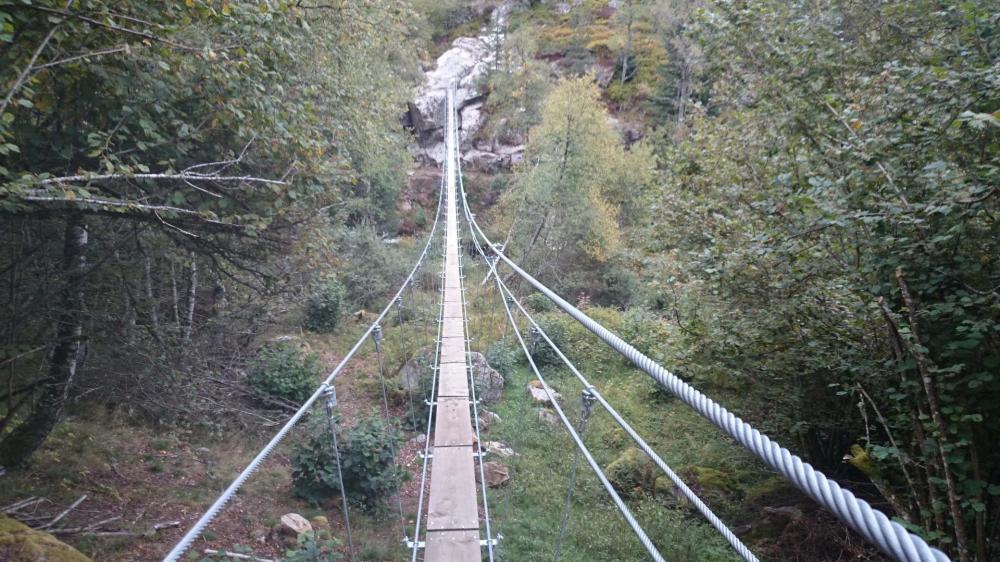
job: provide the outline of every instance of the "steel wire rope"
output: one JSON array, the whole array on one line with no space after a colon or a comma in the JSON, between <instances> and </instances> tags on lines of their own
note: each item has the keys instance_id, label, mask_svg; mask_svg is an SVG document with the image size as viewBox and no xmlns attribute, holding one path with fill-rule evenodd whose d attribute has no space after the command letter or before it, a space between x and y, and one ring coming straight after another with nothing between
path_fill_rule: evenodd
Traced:
<instances>
[{"instance_id":1,"label":"steel wire rope","mask_svg":"<svg viewBox=\"0 0 1000 562\"><path fill-rule=\"evenodd\" d=\"M927 544L922 537L910 532L864 500L859 498L782 446L636 349L628 343L572 305L521 268L492 243L472 216L472 226L500 259L522 278L613 349L625 357L697 412L722 430L809 496L827 509L870 542L895 559L906 562L952 562L947 555Z\"/></svg>"},{"instance_id":2,"label":"steel wire rope","mask_svg":"<svg viewBox=\"0 0 1000 562\"><path fill-rule=\"evenodd\" d=\"M498 276L498 272L493 271L500 289L501 297L516 305L531 327L557 355L564 364L584 386L584 390L590 392L615 421L674 484L679 490L695 507L699 512L723 537L743 559L749 562L757 562L757 558L739 539L683 481L631 426L589 381L566 356L514 295L510 289ZM466 207L466 214L470 213Z\"/></svg>"},{"instance_id":3,"label":"steel wire rope","mask_svg":"<svg viewBox=\"0 0 1000 562\"><path fill-rule=\"evenodd\" d=\"M509 302L503 299L506 314L511 327L519 343L532 371L541 383L553 407L575 443L578 451L582 453L620 512L646 550L654 560L661 562L665 560L615 490L580 437L577 433L554 397L550 388L541 374L534 361L515 322ZM468 208L467 200L463 188L462 195L463 208L471 228L475 223ZM500 292L502 280L494 269L494 279ZM474 243L480 254L484 254L473 230Z\"/></svg>"},{"instance_id":4,"label":"steel wire rope","mask_svg":"<svg viewBox=\"0 0 1000 562\"><path fill-rule=\"evenodd\" d=\"M649 555L658 562L665 562L665 560L614 488L574 428L555 398L552 391L534 362L519 329L516 325L509 304L504 300L505 310L513 332L519 343L532 371L542 384L544 390L559 418L575 443L577 448L582 454L622 515Z\"/></svg>"},{"instance_id":5,"label":"steel wire rope","mask_svg":"<svg viewBox=\"0 0 1000 562\"><path fill-rule=\"evenodd\" d=\"M399 463L397 446L396 448L392 434L395 427L391 420L387 394L387 387L385 379L384 359L383 355L382 344L384 337L384 333L380 324L372 333L372 339L375 349L378 367L383 401L385 425L387 431L390 433L388 441L391 456L393 460L394 470ZM400 523L401 533L405 536L406 530L405 519L402 506L401 491L401 479L394 478L396 486L396 497ZM347 492L342 489L342 494Z\"/></svg>"},{"instance_id":6,"label":"steel wire rope","mask_svg":"<svg viewBox=\"0 0 1000 562\"><path fill-rule=\"evenodd\" d=\"M443 325L444 303L444 288L443 284L438 288L441 295L439 300L438 331L435 344L434 363L432 370L432 380L430 395L426 401L428 409L421 477L419 490L417 514L415 524L414 536L411 546L412 551L411 562L416 562L419 545L420 530L423 512L423 508L426 486L426 481L430 457L431 430L436 404L436 390L437 380L440 373L440 355ZM445 265L446 248L442 247L442 276Z\"/></svg>"},{"instance_id":7,"label":"steel wire rope","mask_svg":"<svg viewBox=\"0 0 1000 562\"><path fill-rule=\"evenodd\" d=\"M470 326L464 280L463 259L463 253L459 244L458 260L459 278L459 293L462 305L465 334L464 340L467 376L471 395L472 413L475 428L477 456L479 468L481 489L488 556L490 562L494 562L494 546L490 519L481 435L477 395L475 385L475 379L471 363L471 343L469 330ZM454 97L455 93L453 89L448 90L448 102L450 111L449 134L450 141L449 160L449 173L450 179L454 179L450 187L456 187L461 178L457 126L458 117ZM456 214L456 231L458 232L457 209L452 209ZM469 226L470 234L474 240L471 224ZM458 204L456 196L455 204L456 208Z\"/></svg>"},{"instance_id":8,"label":"steel wire rope","mask_svg":"<svg viewBox=\"0 0 1000 562\"><path fill-rule=\"evenodd\" d=\"M496 281L501 298L506 302L515 304L530 325L584 386L584 391L590 393L644 452L665 474L708 522L714 527L742 558L748 562L758 562L756 556L740 540L683 481L605 399L555 344L540 325L534 319L499 276L499 272L495 270L495 264L490 263L477 237L473 231L474 244L480 254L487 262ZM462 193L463 208L467 223L473 219L464 191L464 185L459 181L463 188ZM577 457L575 457L570 484L570 491L575 481ZM564 517L556 556L558 560L562 534L565 530L566 522ZM570 495L567 495L567 509Z\"/></svg>"},{"instance_id":9,"label":"steel wire rope","mask_svg":"<svg viewBox=\"0 0 1000 562\"><path fill-rule=\"evenodd\" d=\"M461 159L457 156L456 161L458 190L462 197L462 205L463 215L469 227L471 238L478 254L485 255L474 229L472 227L472 222L465 195ZM508 490L505 496L502 520L506 522L509 515L511 502L514 491L514 484L513 479L508 486ZM518 437L521 431L515 431L511 440L511 446L514 453L513 463L515 464L515 472L520 463L517 459L519 444ZM507 322L503 322L502 341L506 341ZM497 304L495 299L491 323L496 324L495 315ZM523 421L519 415L517 418L519 427L523 429ZM479 436L478 415L477 413L477 442L481 443ZM496 273L495 266L491 265L488 271ZM488 272L484 282L488 280ZM484 503L485 501L485 488L484 490ZM496 296L496 292L490 291Z\"/></svg>"},{"instance_id":10,"label":"steel wire rope","mask_svg":"<svg viewBox=\"0 0 1000 562\"><path fill-rule=\"evenodd\" d=\"M222 509L292 429L322 395L366 341L375 327L386 317L395 300L412 280L420 265L427 255L438 226L444 193L440 190L437 209L434 222L423 250L413 267L393 298L380 314L322 383L219 496L167 554L164 558L164 562L176 562L190 547L194 541L215 518Z\"/></svg>"},{"instance_id":11,"label":"steel wire rope","mask_svg":"<svg viewBox=\"0 0 1000 562\"><path fill-rule=\"evenodd\" d=\"M445 285L443 281L445 272L447 253L447 246L445 242L447 237L447 229L442 232L441 255L441 270L438 276L439 294L437 334L435 341L435 350L433 355L434 365L432 369L432 382L429 396L426 401L428 405L427 423L425 435L424 450L422 461L421 478L419 489L417 514L415 522L414 537L411 543L411 562L416 562L420 544L420 531L423 513L423 506L426 493L426 483L430 458L431 428L437 401L436 398L437 380L440 373L440 355L442 339L444 318L444 297ZM442 169L439 205L439 213L446 186L446 178Z\"/></svg>"},{"instance_id":12,"label":"steel wire rope","mask_svg":"<svg viewBox=\"0 0 1000 562\"><path fill-rule=\"evenodd\" d=\"M588 380L553 342L544 330L532 317L507 286L500 281L503 289L531 325L536 328L543 339L583 385L585 390L590 392L602 407L639 447L673 483L685 498L693 504L696 509L720 534L746 562L758 562L757 558L741 540L711 510L686 484L634 429Z\"/></svg>"}]
</instances>

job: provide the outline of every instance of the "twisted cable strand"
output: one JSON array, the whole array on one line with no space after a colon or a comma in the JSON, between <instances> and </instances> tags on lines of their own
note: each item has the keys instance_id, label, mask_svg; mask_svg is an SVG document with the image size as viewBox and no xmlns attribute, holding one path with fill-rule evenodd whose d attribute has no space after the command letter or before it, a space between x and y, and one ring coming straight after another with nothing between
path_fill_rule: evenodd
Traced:
<instances>
[{"instance_id":1,"label":"twisted cable strand","mask_svg":"<svg viewBox=\"0 0 1000 562\"><path fill-rule=\"evenodd\" d=\"M521 268L490 241L472 215L470 219L474 228L493 250L495 254L517 274L617 352L625 357L680 399L760 458L772 469L778 472L806 494L832 512L841 520L885 553L902 562L952 562L947 555L929 545L919 536L910 532L862 499L857 497L743 420L688 384L579 310Z\"/></svg>"},{"instance_id":2,"label":"twisted cable strand","mask_svg":"<svg viewBox=\"0 0 1000 562\"><path fill-rule=\"evenodd\" d=\"M190 547L194 541L215 518L251 475L255 473L263 462L319 398L371 335L375 326L380 324L388 314L396 300L413 280L428 254L437 229L441 212L444 189L439 192L438 205L434 222L426 243L417 261L395 295L335 368L314 392L219 496L162 560L166 562L176 562Z\"/></svg>"}]
</instances>

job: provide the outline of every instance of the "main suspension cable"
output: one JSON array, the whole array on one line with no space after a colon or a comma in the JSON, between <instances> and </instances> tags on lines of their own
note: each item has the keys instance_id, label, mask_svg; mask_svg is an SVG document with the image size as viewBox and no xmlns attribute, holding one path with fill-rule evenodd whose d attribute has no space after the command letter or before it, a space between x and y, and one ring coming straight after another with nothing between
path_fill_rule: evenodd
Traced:
<instances>
[{"instance_id":1,"label":"main suspension cable","mask_svg":"<svg viewBox=\"0 0 1000 562\"><path fill-rule=\"evenodd\" d=\"M427 256L437 230L441 213L444 193L443 188L439 193L438 203L434 221L425 246L413 267L394 296L376 319L366 330L340 362L312 394L289 419L283 426L218 497L164 558L164 562L176 562L190 547L194 541L215 518L251 475L255 473L261 465L298 422L320 398L326 389L343 370L371 335L375 326L380 324L388 314L395 301L412 281Z\"/></svg>"},{"instance_id":2,"label":"main suspension cable","mask_svg":"<svg viewBox=\"0 0 1000 562\"><path fill-rule=\"evenodd\" d=\"M746 422L691 386L575 307L521 268L487 237L469 210L464 190L462 196L473 228L492 250L494 254L523 279L612 348L696 411L757 456L768 466L782 475L802 491L836 515L841 520L883 551L898 560L906 562L952 562L948 556L927 544L922 537L910 532L864 500L858 497Z\"/></svg>"}]
</instances>

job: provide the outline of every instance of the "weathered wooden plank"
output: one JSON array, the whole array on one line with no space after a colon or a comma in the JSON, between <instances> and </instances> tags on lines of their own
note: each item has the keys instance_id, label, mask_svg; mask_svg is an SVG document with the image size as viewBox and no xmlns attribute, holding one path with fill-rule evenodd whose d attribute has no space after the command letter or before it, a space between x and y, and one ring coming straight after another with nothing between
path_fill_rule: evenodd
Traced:
<instances>
[{"instance_id":1,"label":"weathered wooden plank","mask_svg":"<svg viewBox=\"0 0 1000 562\"><path fill-rule=\"evenodd\" d=\"M469 402L468 398L450 397L438 397L434 437L434 447L467 446L471 447L474 439L471 424L471 418Z\"/></svg>"},{"instance_id":2,"label":"weathered wooden plank","mask_svg":"<svg viewBox=\"0 0 1000 562\"><path fill-rule=\"evenodd\" d=\"M461 397L465 398L469 397L469 393L467 369L465 363L442 363L440 367L438 389L438 397Z\"/></svg>"},{"instance_id":3,"label":"weathered wooden plank","mask_svg":"<svg viewBox=\"0 0 1000 562\"><path fill-rule=\"evenodd\" d=\"M440 363L460 363L465 364L466 358L465 342L464 338L448 338L442 340L441 349L441 354Z\"/></svg>"},{"instance_id":4,"label":"weathered wooden plank","mask_svg":"<svg viewBox=\"0 0 1000 562\"><path fill-rule=\"evenodd\" d=\"M428 512L427 530L470 530L479 528L478 510L474 469L474 460L471 447L434 447L431 469L432 476Z\"/></svg>"},{"instance_id":5,"label":"weathered wooden plank","mask_svg":"<svg viewBox=\"0 0 1000 562\"><path fill-rule=\"evenodd\" d=\"M442 338L465 338L464 319L458 318L454 319L449 319L444 322L441 335Z\"/></svg>"},{"instance_id":6,"label":"weathered wooden plank","mask_svg":"<svg viewBox=\"0 0 1000 562\"><path fill-rule=\"evenodd\" d=\"M444 307L443 316L445 320L452 318L464 319L463 307L461 300L455 300L453 301L444 301Z\"/></svg>"},{"instance_id":7,"label":"weathered wooden plank","mask_svg":"<svg viewBox=\"0 0 1000 562\"><path fill-rule=\"evenodd\" d=\"M463 530L465 531L431 531L427 533L425 555L424 560L428 562L462 562L477 561L481 559L481 552L479 531Z\"/></svg>"}]
</instances>

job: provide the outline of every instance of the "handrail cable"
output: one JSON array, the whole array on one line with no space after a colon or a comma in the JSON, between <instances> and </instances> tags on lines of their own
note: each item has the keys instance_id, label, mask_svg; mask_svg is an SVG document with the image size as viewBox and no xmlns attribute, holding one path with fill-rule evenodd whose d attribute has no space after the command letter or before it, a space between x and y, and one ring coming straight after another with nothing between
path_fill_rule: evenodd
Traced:
<instances>
[{"instance_id":1,"label":"handrail cable","mask_svg":"<svg viewBox=\"0 0 1000 562\"><path fill-rule=\"evenodd\" d=\"M906 562L952 562L947 555L927 544L922 537L910 532L864 500L858 497L749 424L666 369L575 307L521 268L487 237L470 212L473 227L499 258L517 274L613 349L625 357L685 403L722 430L813 499L835 514L838 518L893 558Z\"/></svg>"},{"instance_id":2,"label":"handrail cable","mask_svg":"<svg viewBox=\"0 0 1000 562\"><path fill-rule=\"evenodd\" d=\"M443 189L439 191L438 204L435 219L423 250L402 285L380 314L322 383L220 495L163 559L164 562L176 562L190 547L193 542L215 518L222 509L305 414L322 395L370 336L376 326L380 324L391 309L396 298L400 297L424 262L437 229L442 209Z\"/></svg>"},{"instance_id":3,"label":"handrail cable","mask_svg":"<svg viewBox=\"0 0 1000 562\"><path fill-rule=\"evenodd\" d=\"M565 365L591 394L619 425L674 484L699 512L723 537L746 562L758 562L756 556L686 484L627 422L566 356L520 302L500 277L495 269L495 264L489 261L474 231L473 242L478 252L494 277L502 300L512 302ZM460 181L463 209L466 220L471 224L474 220L464 192L464 184Z\"/></svg>"},{"instance_id":4,"label":"handrail cable","mask_svg":"<svg viewBox=\"0 0 1000 562\"><path fill-rule=\"evenodd\" d=\"M484 462L484 454L480 429L479 409L471 358L471 337L467 301L465 293L464 274L464 261L461 250L458 254L459 282L459 294L461 299L464 325L467 376L471 395L472 419L474 423L476 450L479 468L480 483L483 506L483 518L485 523L486 541L489 562L494 562L494 538L492 534ZM457 175L456 183L461 190L461 167L459 155L460 150L460 139L457 128L458 119L457 108L454 101L454 90L449 90L449 103L452 113L452 122L454 126L451 132L451 144L454 168L449 172ZM471 237L475 240L475 235L470 224L469 228ZM458 238L460 244L461 238L459 229Z\"/></svg>"},{"instance_id":5,"label":"handrail cable","mask_svg":"<svg viewBox=\"0 0 1000 562\"><path fill-rule=\"evenodd\" d=\"M615 489L577 432L559 404L551 388L547 383L537 367L514 319L509 303L503 298L505 311L509 322L527 360L532 371L541 383L550 403L578 449L582 454L622 515L652 559L658 562L665 562L665 558L659 553L657 549Z\"/></svg>"}]
</instances>

